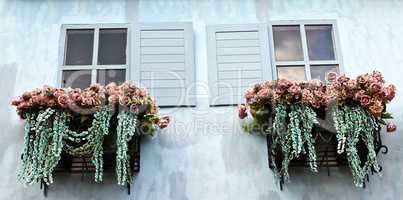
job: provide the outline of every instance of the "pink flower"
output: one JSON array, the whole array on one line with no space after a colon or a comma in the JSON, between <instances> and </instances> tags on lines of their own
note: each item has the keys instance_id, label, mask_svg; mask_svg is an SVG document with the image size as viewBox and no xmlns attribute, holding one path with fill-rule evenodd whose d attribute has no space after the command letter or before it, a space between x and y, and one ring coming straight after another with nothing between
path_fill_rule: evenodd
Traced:
<instances>
[{"instance_id":1,"label":"pink flower","mask_svg":"<svg viewBox=\"0 0 403 200\"><path fill-rule=\"evenodd\" d=\"M356 79L359 84L364 85L367 83L368 79L368 75L366 74L364 75L357 76L357 78Z\"/></svg>"},{"instance_id":2,"label":"pink flower","mask_svg":"<svg viewBox=\"0 0 403 200\"><path fill-rule=\"evenodd\" d=\"M362 106L368 106L370 103L370 97L367 95L362 95L360 98L360 102Z\"/></svg>"},{"instance_id":3,"label":"pink flower","mask_svg":"<svg viewBox=\"0 0 403 200\"><path fill-rule=\"evenodd\" d=\"M381 101L375 101L369 108L370 111L373 115L378 116L381 114L384 108L384 107Z\"/></svg>"},{"instance_id":4,"label":"pink flower","mask_svg":"<svg viewBox=\"0 0 403 200\"><path fill-rule=\"evenodd\" d=\"M245 93L245 97L247 100L248 101L254 97L255 95L254 90L252 89L248 89Z\"/></svg>"},{"instance_id":5,"label":"pink flower","mask_svg":"<svg viewBox=\"0 0 403 200\"><path fill-rule=\"evenodd\" d=\"M138 105L134 105L134 104L130 106L130 111L134 113L138 113L139 112L139 108Z\"/></svg>"},{"instance_id":6,"label":"pink flower","mask_svg":"<svg viewBox=\"0 0 403 200\"><path fill-rule=\"evenodd\" d=\"M20 97L18 97L13 100L12 101L11 105L16 106L17 106L24 101L22 97L18 96Z\"/></svg>"},{"instance_id":7,"label":"pink flower","mask_svg":"<svg viewBox=\"0 0 403 200\"><path fill-rule=\"evenodd\" d=\"M287 88L291 87L293 84L293 82L289 80L284 79L280 79L277 84L278 84L277 87L278 88L281 90L285 90Z\"/></svg>"},{"instance_id":8,"label":"pink flower","mask_svg":"<svg viewBox=\"0 0 403 200\"><path fill-rule=\"evenodd\" d=\"M265 98L269 96L269 90L265 88L262 89L257 92L257 96L261 98Z\"/></svg>"},{"instance_id":9,"label":"pink flower","mask_svg":"<svg viewBox=\"0 0 403 200\"><path fill-rule=\"evenodd\" d=\"M386 127L387 128L387 132L395 132L397 128L397 127L394 123L390 122L389 122Z\"/></svg>"},{"instance_id":10,"label":"pink flower","mask_svg":"<svg viewBox=\"0 0 403 200\"><path fill-rule=\"evenodd\" d=\"M295 84L290 87L288 89L289 92L294 95L299 94L301 92L301 88L297 85Z\"/></svg>"},{"instance_id":11,"label":"pink flower","mask_svg":"<svg viewBox=\"0 0 403 200\"><path fill-rule=\"evenodd\" d=\"M141 97L145 97L147 94L147 90L142 88L140 90L139 96Z\"/></svg>"},{"instance_id":12,"label":"pink flower","mask_svg":"<svg viewBox=\"0 0 403 200\"><path fill-rule=\"evenodd\" d=\"M359 101L360 101L362 96L365 95L365 91L363 90L361 90L356 93L355 94L353 98L354 100Z\"/></svg>"},{"instance_id":13,"label":"pink flower","mask_svg":"<svg viewBox=\"0 0 403 200\"><path fill-rule=\"evenodd\" d=\"M387 86L386 89L386 95L385 95L388 100L391 101L395 96L396 91L396 87L392 84L391 84Z\"/></svg>"},{"instance_id":14,"label":"pink flower","mask_svg":"<svg viewBox=\"0 0 403 200\"><path fill-rule=\"evenodd\" d=\"M357 88L357 84L356 80L352 79L351 79L347 81L347 86L349 90L353 90Z\"/></svg>"},{"instance_id":15,"label":"pink flower","mask_svg":"<svg viewBox=\"0 0 403 200\"><path fill-rule=\"evenodd\" d=\"M22 98L25 100L29 100L32 96L32 93L30 92L25 92L22 94Z\"/></svg>"},{"instance_id":16,"label":"pink flower","mask_svg":"<svg viewBox=\"0 0 403 200\"><path fill-rule=\"evenodd\" d=\"M238 108L238 115L240 119L245 119L243 118L247 117L247 109L245 105L239 105Z\"/></svg>"},{"instance_id":17,"label":"pink flower","mask_svg":"<svg viewBox=\"0 0 403 200\"><path fill-rule=\"evenodd\" d=\"M68 107L69 103L69 96L67 95L62 95L60 96L59 96L57 100L59 105L64 108Z\"/></svg>"},{"instance_id":18,"label":"pink flower","mask_svg":"<svg viewBox=\"0 0 403 200\"><path fill-rule=\"evenodd\" d=\"M379 82L384 82L383 76L382 76L381 72L377 71L373 71L373 72L372 76L375 77L373 78Z\"/></svg>"},{"instance_id":19,"label":"pink flower","mask_svg":"<svg viewBox=\"0 0 403 200\"><path fill-rule=\"evenodd\" d=\"M372 93L377 93L381 91L382 88L380 84L378 83L372 83L370 86L370 91L374 92Z\"/></svg>"},{"instance_id":20,"label":"pink flower","mask_svg":"<svg viewBox=\"0 0 403 200\"><path fill-rule=\"evenodd\" d=\"M17 106L17 110L22 110L28 107L28 104L26 102L22 102Z\"/></svg>"},{"instance_id":21,"label":"pink flower","mask_svg":"<svg viewBox=\"0 0 403 200\"><path fill-rule=\"evenodd\" d=\"M157 123L158 126L162 129L168 126L170 122L170 120L169 116L164 116L160 117L158 122Z\"/></svg>"},{"instance_id":22,"label":"pink flower","mask_svg":"<svg viewBox=\"0 0 403 200\"><path fill-rule=\"evenodd\" d=\"M130 101L130 97L126 96L120 96L119 99L119 103L123 106L127 106L128 105Z\"/></svg>"}]
</instances>

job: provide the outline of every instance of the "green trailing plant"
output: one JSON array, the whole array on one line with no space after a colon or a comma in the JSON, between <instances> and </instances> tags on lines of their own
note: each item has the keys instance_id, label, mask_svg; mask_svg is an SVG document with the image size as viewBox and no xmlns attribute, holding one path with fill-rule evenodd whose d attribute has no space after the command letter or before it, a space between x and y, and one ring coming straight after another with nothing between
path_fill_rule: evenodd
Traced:
<instances>
[{"instance_id":1,"label":"green trailing plant","mask_svg":"<svg viewBox=\"0 0 403 200\"><path fill-rule=\"evenodd\" d=\"M312 130L313 126L316 121L316 114L313 109L306 105L300 104L291 105L287 106L286 104L277 104L275 111L275 116L273 124L273 136L274 140L271 148L272 160L276 160L277 149L280 148L283 157L280 170L274 161L274 170L276 175L279 179L287 181L289 178L288 168L291 160L298 157L302 154L308 153L309 164L312 171L317 172L315 144L315 140L312 136ZM290 112L287 112L288 108ZM287 120L289 121L287 125Z\"/></svg>"},{"instance_id":2,"label":"green trailing plant","mask_svg":"<svg viewBox=\"0 0 403 200\"><path fill-rule=\"evenodd\" d=\"M133 113L126 111L121 111L118 116L117 136L116 145L117 143L116 160L116 172L117 180L119 185L124 185L130 182L131 178L130 161L130 156L128 152L129 148L128 146L129 142L136 133L137 115Z\"/></svg>"},{"instance_id":3,"label":"green trailing plant","mask_svg":"<svg viewBox=\"0 0 403 200\"><path fill-rule=\"evenodd\" d=\"M357 187L362 187L365 181L365 177L372 168L375 172L379 172L379 166L376 159L373 134L374 127L377 127L375 118L366 110L360 106L352 105L344 105L333 110L333 115L334 125L337 132L336 136L338 140L338 153L346 152L347 158L353 177L354 182ZM364 142L368 152L365 163L361 163L361 161L357 147L357 143L361 140Z\"/></svg>"},{"instance_id":4,"label":"green trailing plant","mask_svg":"<svg viewBox=\"0 0 403 200\"><path fill-rule=\"evenodd\" d=\"M134 134L153 135L156 130L167 127L170 121L168 116L159 117L157 105L145 88L140 88L133 81L128 81L118 86L114 82L104 86L96 84L84 89L56 88L48 86L25 92L12 101L12 105L16 106L18 115L27 121L24 128L24 143L22 155L22 166L18 174L19 179L26 184L42 181L50 185L53 181L52 173L61 158L62 151L74 156L84 157L91 156L91 161L95 168L95 182L101 182L103 175L104 136L110 134L109 130L114 130L114 123L110 124L114 115L112 108L121 108L118 114L117 136L116 169L118 184L123 185L130 182L131 176L129 144ZM136 131L137 127L141 127L142 131Z\"/></svg>"},{"instance_id":5,"label":"green trailing plant","mask_svg":"<svg viewBox=\"0 0 403 200\"><path fill-rule=\"evenodd\" d=\"M112 116L112 108L109 106L103 106L99 111L94 114L94 118L92 122L92 126L86 131L80 133L70 130L66 131L65 139L67 137L70 141L75 143L72 145L65 141L65 151L72 155L77 156L89 155L92 154L91 160L95 167L95 182L101 182L103 173L103 145L104 136L109 134L109 123Z\"/></svg>"}]
</instances>

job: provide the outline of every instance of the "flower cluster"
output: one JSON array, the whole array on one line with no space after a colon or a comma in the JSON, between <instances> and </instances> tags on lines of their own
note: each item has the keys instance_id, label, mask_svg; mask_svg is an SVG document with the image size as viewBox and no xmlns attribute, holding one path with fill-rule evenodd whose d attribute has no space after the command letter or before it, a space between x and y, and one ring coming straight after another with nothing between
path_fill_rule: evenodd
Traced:
<instances>
[{"instance_id":1,"label":"flower cluster","mask_svg":"<svg viewBox=\"0 0 403 200\"><path fill-rule=\"evenodd\" d=\"M103 86L99 84L95 84L85 89L75 88L56 88L48 86L44 86L35 90L26 92L16 98L12 101L12 105L17 106L17 111L22 118L24 118L24 113L33 111L34 112L48 108L57 108L75 111L82 109L91 109L98 110L103 105L119 105L129 110L134 113L140 114L155 115L158 111L158 107L155 101L148 93L146 89L139 87L132 81L128 81L120 85L113 83ZM160 124L165 127L170 121L165 118L158 119L161 120ZM159 123L158 121L154 123Z\"/></svg>"},{"instance_id":2,"label":"flower cluster","mask_svg":"<svg viewBox=\"0 0 403 200\"><path fill-rule=\"evenodd\" d=\"M253 88L247 90L245 96L247 104L264 104L269 103L273 104L278 103L284 103L291 104L299 102L302 102L311 106L315 108L319 108L328 104L330 97L326 91L326 86L321 82L316 80L299 82L295 82L285 79L281 79L277 81L268 81L261 83L256 84Z\"/></svg>"},{"instance_id":3,"label":"flower cluster","mask_svg":"<svg viewBox=\"0 0 403 200\"><path fill-rule=\"evenodd\" d=\"M336 78L332 85L330 89L337 99L338 104L352 103L350 102L357 103L365 108L375 116L378 117L385 113L386 105L388 103L394 98L396 92L396 88L394 85L386 83L381 73L375 70L372 74L365 74L357 76L356 79L352 79L345 76L340 76Z\"/></svg>"},{"instance_id":4,"label":"flower cluster","mask_svg":"<svg viewBox=\"0 0 403 200\"><path fill-rule=\"evenodd\" d=\"M331 100L335 100L339 105L346 104L359 104L365 108L376 117L385 117L389 115L385 112L386 105L394 98L397 89L394 85L386 83L381 73L375 70L372 74L366 74L357 76L354 80L344 75L338 76L334 73L328 75L328 79L332 81L328 86L318 80L295 82L283 79L275 81L267 81L255 84L253 88L246 90L245 97L247 105L256 108L261 108L267 105L274 105L277 103L283 103L292 104L301 102L316 109L328 106ZM240 117L245 115L246 112L242 106Z\"/></svg>"}]
</instances>

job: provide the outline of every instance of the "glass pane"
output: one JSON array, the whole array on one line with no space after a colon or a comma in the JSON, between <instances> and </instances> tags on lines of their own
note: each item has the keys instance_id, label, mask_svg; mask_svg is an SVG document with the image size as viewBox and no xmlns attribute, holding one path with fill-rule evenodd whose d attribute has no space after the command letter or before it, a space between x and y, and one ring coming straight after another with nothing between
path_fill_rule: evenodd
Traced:
<instances>
[{"instance_id":1,"label":"glass pane","mask_svg":"<svg viewBox=\"0 0 403 200\"><path fill-rule=\"evenodd\" d=\"M333 60L335 59L333 43L332 32L332 25L308 25L304 28L306 29L306 34L308 49L309 59L312 60Z\"/></svg>"},{"instance_id":2,"label":"glass pane","mask_svg":"<svg viewBox=\"0 0 403 200\"><path fill-rule=\"evenodd\" d=\"M66 45L65 60L64 65L92 65L93 53L94 29L68 29L66 33Z\"/></svg>"},{"instance_id":3,"label":"glass pane","mask_svg":"<svg viewBox=\"0 0 403 200\"><path fill-rule=\"evenodd\" d=\"M327 76L329 72L333 72L338 73L338 65L314 65L310 67L311 77L311 79L317 79L323 81L327 81Z\"/></svg>"},{"instance_id":4,"label":"glass pane","mask_svg":"<svg viewBox=\"0 0 403 200\"><path fill-rule=\"evenodd\" d=\"M63 87L81 88L83 89L91 85L91 70L67 70L62 72L62 83Z\"/></svg>"},{"instance_id":5,"label":"glass pane","mask_svg":"<svg viewBox=\"0 0 403 200\"><path fill-rule=\"evenodd\" d=\"M122 65L126 64L126 53L127 33L127 29L100 29L99 36L99 41L98 64L101 65L118 65L118 64Z\"/></svg>"},{"instance_id":6,"label":"glass pane","mask_svg":"<svg viewBox=\"0 0 403 200\"><path fill-rule=\"evenodd\" d=\"M295 81L299 81L304 80L306 79L305 72L305 67L303 66L279 66L277 67L278 79L287 79Z\"/></svg>"},{"instance_id":7,"label":"glass pane","mask_svg":"<svg viewBox=\"0 0 403 200\"><path fill-rule=\"evenodd\" d=\"M299 26L273 26L273 36L274 42L275 56L277 61L300 61L304 60L303 57L302 43L301 40L300 30Z\"/></svg>"},{"instance_id":8,"label":"glass pane","mask_svg":"<svg viewBox=\"0 0 403 200\"><path fill-rule=\"evenodd\" d=\"M110 69L104 70L98 70L97 77L97 82L103 85L106 85L112 82L119 84L123 83L125 80L126 75L124 69Z\"/></svg>"}]
</instances>

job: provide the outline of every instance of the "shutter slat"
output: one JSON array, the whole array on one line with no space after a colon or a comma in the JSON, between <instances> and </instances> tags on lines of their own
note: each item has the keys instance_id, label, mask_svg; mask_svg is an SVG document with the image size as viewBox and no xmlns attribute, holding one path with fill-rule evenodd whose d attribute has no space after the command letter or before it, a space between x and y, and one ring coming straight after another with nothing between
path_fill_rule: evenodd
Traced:
<instances>
[{"instance_id":1,"label":"shutter slat","mask_svg":"<svg viewBox=\"0 0 403 200\"><path fill-rule=\"evenodd\" d=\"M183 80L187 77L185 77L185 72L183 71L173 71L168 70L164 71L157 71L159 72L151 71L142 71L141 74L141 79L144 80L153 80L157 79L172 80L179 79Z\"/></svg>"},{"instance_id":2,"label":"shutter slat","mask_svg":"<svg viewBox=\"0 0 403 200\"><path fill-rule=\"evenodd\" d=\"M183 30L169 30L159 31L161 30L154 31L150 31L146 30L141 32L141 38L148 39L152 38L155 39L163 39L167 38L180 39L184 38L184 34Z\"/></svg>"},{"instance_id":3,"label":"shutter slat","mask_svg":"<svg viewBox=\"0 0 403 200\"><path fill-rule=\"evenodd\" d=\"M260 50L259 47L221 47L217 48L217 55L243 55L256 54L260 54Z\"/></svg>"},{"instance_id":4,"label":"shutter slat","mask_svg":"<svg viewBox=\"0 0 403 200\"><path fill-rule=\"evenodd\" d=\"M141 47L184 47L184 39L141 39Z\"/></svg>"},{"instance_id":5,"label":"shutter slat","mask_svg":"<svg viewBox=\"0 0 403 200\"><path fill-rule=\"evenodd\" d=\"M144 71L155 71L157 72L170 70L171 71L183 71L185 67L185 63L183 62L179 62L181 63L142 63L141 66L141 70Z\"/></svg>"},{"instance_id":6,"label":"shutter slat","mask_svg":"<svg viewBox=\"0 0 403 200\"><path fill-rule=\"evenodd\" d=\"M216 35L216 40L234 40L239 39L246 40L251 39L258 40L259 37L258 32L254 31L247 31L245 32L236 31L232 32L217 32Z\"/></svg>"},{"instance_id":7,"label":"shutter slat","mask_svg":"<svg viewBox=\"0 0 403 200\"><path fill-rule=\"evenodd\" d=\"M143 55L146 54L156 55L163 54L183 54L183 55L185 54L185 50L184 47L161 47L157 46L159 47L143 47L141 48L141 52Z\"/></svg>"},{"instance_id":8,"label":"shutter slat","mask_svg":"<svg viewBox=\"0 0 403 200\"><path fill-rule=\"evenodd\" d=\"M229 79L245 78L248 79L261 79L262 77L262 72L259 70L235 70L231 71L219 71L218 74L218 79L222 80Z\"/></svg>"},{"instance_id":9,"label":"shutter slat","mask_svg":"<svg viewBox=\"0 0 403 200\"><path fill-rule=\"evenodd\" d=\"M161 55L142 55L141 58L142 58L141 61L143 63L178 63L185 62L185 57L182 53L182 55L165 55L159 54Z\"/></svg>"},{"instance_id":10,"label":"shutter slat","mask_svg":"<svg viewBox=\"0 0 403 200\"><path fill-rule=\"evenodd\" d=\"M216 41L217 44L215 45L218 47L259 47L259 40L223 40L221 41Z\"/></svg>"},{"instance_id":11,"label":"shutter slat","mask_svg":"<svg viewBox=\"0 0 403 200\"><path fill-rule=\"evenodd\" d=\"M258 55L235 55L221 56L217 56L217 63L248 63L252 62L259 63L260 61L260 55L256 54Z\"/></svg>"}]
</instances>

